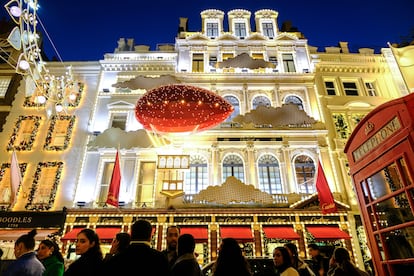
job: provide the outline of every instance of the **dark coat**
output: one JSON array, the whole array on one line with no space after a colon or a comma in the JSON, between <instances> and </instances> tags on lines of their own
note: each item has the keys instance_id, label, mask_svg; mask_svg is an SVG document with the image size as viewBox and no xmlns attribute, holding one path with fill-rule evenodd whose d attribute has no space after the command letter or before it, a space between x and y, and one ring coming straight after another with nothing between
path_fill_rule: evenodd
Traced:
<instances>
[{"instance_id":1,"label":"dark coat","mask_svg":"<svg viewBox=\"0 0 414 276\"><path fill-rule=\"evenodd\" d=\"M202 276L200 266L192 253L188 253L179 257L175 263L172 267L172 276Z\"/></svg>"},{"instance_id":2,"label":"dark coat","mask_svg":"<svg viewBox=\"0 0 414 276\"><path fill-rule=\"evenodd\" d=\"M90 250L85 253L78 259L72 263L71 263L67 269L64 273L64 276L97 276L101 275L102 265L103 263L102 256L100 256L94 252L89 252L92 250Z\"/></svg>"},{"instance_id":3,"label":"dark coat","mask_svg":"<svg viewBox=\"0 0 414 276\"><path fill-rule=\"evenodd\" d=\"M45 270L45 269L43 265L37 258L35 252L31 252L24 254L17 259L7 267L6 271L3 274L3 276L42 276L42 275Z\"/></svg>"},{"instance_id":4,"label":"dark coat","mask_svg":"<svg viewBox=\"0 0 414 276\"><path fill-rule=\"evenodd\" d=\"M152 248L147 243L136 242L132 241L130 245L122 252L114 256L107 261L104 266L104 271L102 275L114 276L119 275L129 275L133 272L141 276L166 276L170 275L167 259L164 254L159 251Z\"/></svg>"}]
</instances>

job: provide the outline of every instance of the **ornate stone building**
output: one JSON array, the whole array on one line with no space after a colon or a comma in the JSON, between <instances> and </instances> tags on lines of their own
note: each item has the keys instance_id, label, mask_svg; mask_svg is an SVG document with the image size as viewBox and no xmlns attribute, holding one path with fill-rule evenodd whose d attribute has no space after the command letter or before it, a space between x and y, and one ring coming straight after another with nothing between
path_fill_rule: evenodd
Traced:
<instances>
[{"instance_id":1,"label":"ornate stone building","mask_svg":"<svg viewBox=\"0 0 414 276\"><path fill-rule=\"evenodd\" d=\"M353 252L356 262L362 266L369 257L358 207L348 170L344 147L351 133L361 119L378 105L407 94L413 89L405 82L391 48L383 48L379 54L367 48L354 52L349 51L347 42L339 42L338 46L319 49L310 45L302 32L279 28L277 10L248 11L239 9L230 11L206 10L201 12L202 24L197 32L187 31L187 18L180 18L179 31L174 44L160 45L154 51L145 45L137 45L133 39L120 39L114 53L106 53L103 60L86 62L47 63L47 68L56 75L63 74L65 67L70 65L76 84L71 90L76 96L60 113L52 106L37 104L35 93L30 96L22 81L16 91L16 95L0 134L1 147L0 204L7 211L55 211L67 207L66 223L59 233L66 249L70 253L71 243L81 227L93 227L108 241L118 230L128 231L132 222L138 218L148 218L155 226L154 247L165 248L165 228L173 223L196 237L201 264L214 259L220 238L232 235L239 240L248 256L270 256L273 247L288 241L296 242L303 257L307 257L306 247L309 242L319 242L329 254L335 245L345 246ZM137 101L148 91L159 86L172 84L189 85L207 89L227 100L235 110L225 121L210 129L185 133L162 133L144 129L135 116ZM314 177L320 160L339 212L324 215L320 209ZM7 191L10 175L10 161L12 150L16 150L23 177L16 204L11 206ZM105 205L116 153L119 148L121 171L120 208ZM224 20L228 21L228 30L224 29Z\"/></svg>"}]
</instances>

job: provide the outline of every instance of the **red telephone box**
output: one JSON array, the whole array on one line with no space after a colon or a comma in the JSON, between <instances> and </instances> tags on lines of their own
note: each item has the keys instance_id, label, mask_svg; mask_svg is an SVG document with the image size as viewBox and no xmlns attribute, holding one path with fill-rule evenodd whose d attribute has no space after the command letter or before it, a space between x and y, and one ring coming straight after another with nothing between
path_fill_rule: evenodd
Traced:
<instances>
[{"instance_id":1,"label":"red telephone box","mask_svg":"<svg viewBox=\"0 0 414 276\"><path fill-rule=\"evenodd\" d=\"M414 267L414 130L414 94L410 94L401 98L393 100L374 109L360 122L350 137L346 145L345 150L349 163L350 171L359 203L373 262L377 275L413 275Z\"/></svg>"}]
</instances>

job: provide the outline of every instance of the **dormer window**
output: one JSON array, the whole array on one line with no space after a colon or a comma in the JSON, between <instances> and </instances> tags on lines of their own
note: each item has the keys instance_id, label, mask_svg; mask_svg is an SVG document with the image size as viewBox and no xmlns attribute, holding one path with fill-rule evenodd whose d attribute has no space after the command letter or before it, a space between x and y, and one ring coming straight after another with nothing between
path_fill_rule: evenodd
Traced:
<instances>
[{"instance_id":1,"label":"dormer window","mask_svg":"<svg viewBox=\"0 0 414 276\"><path fill-rule=\"evenodd\" d=\"M246 25L244 22L235 22L234 27L234 33L237 37L242 38L246 37L247 36Z\"/></svg>"},{"instance_id":2,"label":"dormer window","mask_svg":"<svg viewBox=\"0 0 414 276\"><path fill-rule=\"evenodd\" d=\"M219 34L218 23L215 23L211 22L206 24L206 36L211 37L211 38L218 37Z\"/></svg>"},{"instance_id":3,"label":"dormer window","mask_svg":"<svg viewBox=\"0 0 414 276\"><path fill-rule=\"evenodd\" d=\"M262 22L262 29L263 35L268 37L270 38L274 38L275 34L274 35L274 30L273 23L271 22Z\"/></svg>"}]
</instances>

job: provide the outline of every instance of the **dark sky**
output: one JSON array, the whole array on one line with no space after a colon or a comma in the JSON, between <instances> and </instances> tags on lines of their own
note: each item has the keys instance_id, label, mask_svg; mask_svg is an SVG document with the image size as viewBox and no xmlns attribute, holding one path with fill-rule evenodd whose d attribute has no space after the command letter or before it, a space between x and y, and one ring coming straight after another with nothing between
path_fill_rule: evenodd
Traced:
<instances>
[{"instance_id":1,"label":"dark sky","mask_svg":"<svg viewBox=\"0 0 414 276\"><path fill-rule=\"evenodd\" d=\"M46 54L50 57L59 55L63 61L75 61L98 60L103 59L104 53L113 53L119 38L133 38L136 44L149 45L153 51L159 43L174 43L178 28L180 17L188 17L189 31L201 31L201 21L200 12L206 9L218 9L225 12L224 22L227 23L227 12L233 9L245 9L252 12L251 24L254 25L254 12L260 9L272 9L279 12L278 21L279 29L283 22L288 20L303 33L308 40L309 45L318 47L337 46L339 41L347 41L351 50L357 51L358 48L366 47L378 49L382 47L387 47L387 42L400 42L405 38L410 37L414 28L414 0L353 0L343 1L321 0L312 1L308 0L241 0L237 1L223 0L154 0L150 1L134 0L113 1L81 0L38 0L40 7L38 11L38 17L50 38L45 37ZM56 52L51 46L53 42Z\"/></svg>"}]
</instances>

